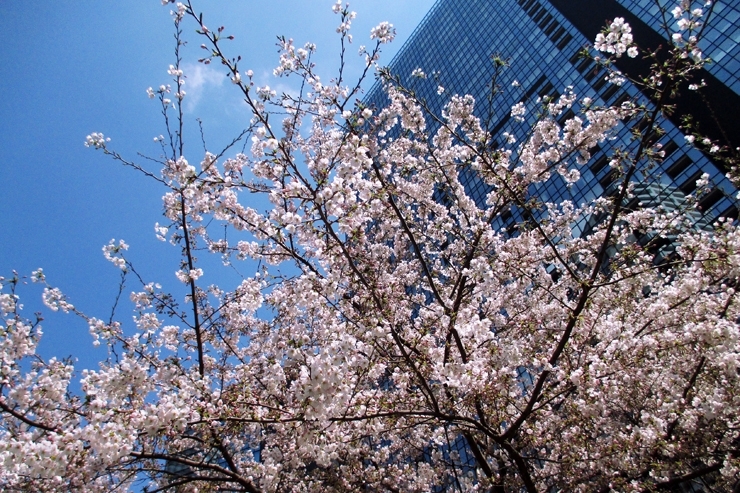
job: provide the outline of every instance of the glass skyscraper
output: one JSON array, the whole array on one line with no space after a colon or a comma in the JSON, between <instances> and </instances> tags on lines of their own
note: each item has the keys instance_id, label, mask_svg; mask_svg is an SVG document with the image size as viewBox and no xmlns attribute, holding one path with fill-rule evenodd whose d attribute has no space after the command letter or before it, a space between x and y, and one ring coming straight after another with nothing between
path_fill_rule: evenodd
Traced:
<instances>
[{"instance_id":1,"label":"glass skyscraper","mask_svg":"<svg viewBox=\"0 0 740 493\"><path fill-rule=\"evenodd\" d=\"M391 73L424 100L432 111L439 114L450 94L470 94L475 97L478 116L486 119L494 137L501 143L505 131L521 138L532 121L520 123L510 117L511 105L524 101L531 113L536 113L538 97L559 95L569 85L580 98L589 97L598 105L618 105L629 99L645 101L637 87L628 82L620 86L606 82L606 72L589 59L580 57L579 52L590 44L608 20L622 16L629 22L638 45L653 48L666 44L669 34L662 24L675 29L675 21L669 12L677 2L659 1L668 11L664 18L655 0L438 0L390 65ZM656 198L670 194L679 199L693 192L701 175L708 172L713 189L699 198L697 209L706 225L721 216L737 218L736 189L729 181L721 164L687 143L676 124L683 115L691 114L705 133L734 147L740 146L737 129L732 128L740 102L740 0L715 1L700 47L713 61L695 77L708 83L703 95L712 107L711 112L696 92L683 88L677 100L673 121L665 119L660 123L666 134L654 137L665 153L663 161L648 173L636 176L635 181L643 183L642 196L653 191ZM621 124L613 141L593 150L589 163L581 168L581 179L570 188L558 175L541 185L535 193L544 201L571 200L579 204L609 193L617 176L607 163L613 146L629 146L632 128L640 122L632 121ZM508 61L509 66L496 82L503 90L488 104L495 57ZM636 76L645 72L647 62L623 58L617 68L626 74ZM475 176L463 177L472 195L483 201L487 190ZM523 219L516 210L496 220L501 228L510 228ZM384 95L378 83L368 94L364 103L382 106ZM570 112L560 117L561 123L579 112L577 103ZM438 95L439 85L445 91Z\"/></svg>"},{"instance_id":2,"label":"glass skyscraper","mask_svg":"<svg viewBox=\"0 0 740 493\"><path fill-rule=\"evenodd\" d=\"M570 86L580 99L587 97L599 105L618 105L629 100L651 103L629 80L619 87L606 81L607 72L590 59L579 56L584 47L592 45L597 33L614 17L623 17L631 25L636 43L651 50L666 45L676 22L669 12L679 1L627 0L438 0L390 65L390 71L438 116L451 94L470 94L476 98L476 112L497 142L503 143L507 132L522 140L534 120L539 98L560 95ZM648 170L636 173L632 200L647 207L685 208L685 197L693 193L702 174L707 173L713 189L699 197L689 213L698 228L709 227L719 217L738 218L737 190L725 175L724 165L688 143L677 125L682 117L690 114L709 137L735 147L740 147L740 131L733 126L740 108L740 0L715 1L699 47L713 61L696 75L697 81L705 80L708 86L702 96L683 87L671 120L663 117L659 123L666 133L654 135L650 142L663 145L664 159ZM642 123L637 118L619 124L614 139L592 149L590 161L580 168L581 178L571 187L557 174L533 191L542 201L556 202L567 200L580 204L614 192L619 176L608 164L614 148L634 145L631 131ZM475 462L461 436L442 453L456 452L462 472L475 474ZM512 232L526 218L514 207L493 220L495 228ZM483 207L487 191L486 185L472 173L460 177L473 198ZM645 74L649 63L624 58L617 67L630 77ZM371 89L363 103L381 108L387 102L380 82ZM491 83L495 70L493 58L506 61L508 65L495 82L502 90L491 99ZM521 101L528 106L529 121L519 122L511 117L511 107ZM674 248L671 237L655 253L657 263ZM575 233L586 233L599 218L583 218ZM703 491L698 483L688 481L676 487L675 491ZM561 123L579 113L579 103L558 119ZM455 491L451 477L435 491ZM528 373L522 369L522 385L527 385ZM668 13L663 17L660 6Z\"/></svg>"}]
</instances>

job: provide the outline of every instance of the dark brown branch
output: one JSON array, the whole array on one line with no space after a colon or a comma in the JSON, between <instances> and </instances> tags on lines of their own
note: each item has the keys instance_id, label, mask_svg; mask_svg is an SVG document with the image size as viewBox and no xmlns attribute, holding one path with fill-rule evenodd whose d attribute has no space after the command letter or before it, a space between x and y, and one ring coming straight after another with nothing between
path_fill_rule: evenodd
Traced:
<instances>
[{"instance_id":1,"label":"dark brown branch","mask_svg":"<svg viewBox=\"0 0 740 493\"><path fill-rule=\"evenodd\" d=\"M207 463L200 461L196 461L173 455L156 453L134 452L130 452L131 457L138 459L142 459L163 460L180 464L195 468L198 470L205 470L217 472L225 476L230 480L239 484L249 493L259 493L259 491L251 482L235 473L214 463Z\"/></svg>"},{"instance_id":2,"label":"dark brown branch","mask_svg":"<svg viewBox=\"0 0 740 493\"><path fill-rule=\"evenodd\" d=\"M669 490L680 484L694 479L699 478L720 470L724 465L720 463L708 466L690 473L678 476L668 481L656 484L656 488L660 490Z\"/></svg>"},{"instance_id":3,"label":"dark brown branch","mask_svg":"<svg viewBox=\"0 0 740 493\"><path fill-rule=\"evenodd\" d=\"M60 433L60 430L37 422L28 418L22 414L14 410L5 404L1 398L0 400L0 410L7 413L11 415L17 419L30 426L50 432L56 433Z\"/></svg>"}]
</instances>

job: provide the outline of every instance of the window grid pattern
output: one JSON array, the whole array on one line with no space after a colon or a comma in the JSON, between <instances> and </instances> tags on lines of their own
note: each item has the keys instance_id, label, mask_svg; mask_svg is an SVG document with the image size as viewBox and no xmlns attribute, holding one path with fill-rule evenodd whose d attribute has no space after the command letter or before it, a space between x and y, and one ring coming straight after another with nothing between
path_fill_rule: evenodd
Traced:
<instances>
[{"instance_id":1,"label":"window grid pattern","mask_svg":"<svg viewBox=\"0 0 740 493\"><path fill-rule=\"evenodd\" d=\"M439 114L452 94L472 94L476 100L476 112L493 132L497 142L504 143L504 131L514 135L521 141L538 112L539 100L544 95L558 95L570 86L580 98L589 97L597 104L620 104L629 99L644 100L637 89L628 82L621 87L606 82L606 72L595 64L578 56L579 51L590 42L555 8L546 0L439 0L391 63L391 72L425 101L432 111ZM667 119L660 123L667 133L658 142L672 151L646 175L636 177L637 181L661 183L666 189L690 192L695 188L696 174L708 173L717 191L709 200L700 201L706 221L712 222L721 215L736 217L735 188L706 156L686 144L682 133ZM591 162L580 167L581 179L570 187L558 174L533 189L543 201L559 202L567 199L580 204L611 192L617 174L606 163L614 147L628 148L636 144L631 141L633 121L619 126L613 139L601 149L592 150ZM462 171L460 178L478 204L483 207L488 189L474 174ZM490 101L491 83L494 72L493 55L505 60L510 64L495 82L499 92ZM511 217L495 219L495 227L514 231L523 218L518 211L512 211ZM529 118L521 124L510 118L510 107L520 101L526 102ZM364 102L381 106L385 103L380 86L375 86ZM626 4L652 4L651 0L619 0ZM576 103L572 113L560 118L561 122L578 113L581 107ZM410 76L415 69L422 69L426 78ZM637 14L641 17L654 14L648 9ZM666 172L680 160L681 167ZM446 90L438 95L439 85Z\"/></svg>"},{"instance_id":2,"label":"window grid pattern","mask_svg":"<svg viewBox=\"0 0 740 493\"><path fill-rule=\"evenodd\" d=\"M705 68L719 80L732 89L735 93L740 94L740 28L740 0L717 0L712 5L708 23L700 41L699 45L705 55L713 61ZM665 23L670 34L677 31L676 21L670 12L679 2L672 0L659 0L660 5L656 4L656 0L616 0L623 6L628 9L665 38L670 36L666 31ZM665 10L665 17L661 12L661 8ZM709 7L703 8L707 12Z\"/></svg>"},{"instance_id":3,"label":"window grid pattern","mask_svg":"<svg viewBox=\"0 0 740 493\"><path fill-rule=\"evenodd\" d=\"M476 113L493 133L495 142L504 143L503 132L515 135L520 143L537 116L540 97L560 94L570 86L580 99L587 97L599 105L618 105L628 100L645 101L636 87L627 82L621 87L606 82L606 72L593 62L578 57L579 50L590 42L555 8L546 0L438 0L409 40L390 64L391 73L398 76L404 86L413 90L438 115L452 94L470 94L476 98ZM697 178L707 172L716 190L698 200L700 212L695 213L697 225L703 226L721 216L736 218L738 213L735 198L737 190L707 157L687 144L681 131L669 121L663 120L660 124L666 133L655 137L655 143L662 145L665 156L661 163L635 177L636 199L650 206L660 204L669 209L683 204L685 195L695 190ZM544 201L557 203L566 200L581 204L612 192L617 182L617 172L608 164L615 147L635 149L636 143L632 141L632 129L641 123L636 118L619 125L612 139L592 149L590 161L579 168L582 177L570 186L558 174L531 190ZM445 457L463 474L475 474L474 460L461 436L456 434L444 448ZM460 180L479 206L483 206L490 189L470 169L460 169ZM498 230L515 236L519 227L528 220L523 211L512 208L494 219L493 226ZM490 100L494 67L492 56L505 60L509 65L496 82L497 94ZM365 97L365 104L381 108L387 102L379 83ZM520 123L510 118L511 106L522 101L528 106L527 120ZM588 233L595 223L593 218L584 217L574 228L574 235ZM451 473L434 491L454 491L457 484ZM632 10L647 4L651 0L618 0ZM583 109L578 102L570 111L559 117L560 125ZM423 78L410 76L417 68L427 75ZM644 19L653 12L649 10L636 14ZM735 28L727 37L736 36L740 29ZM434 132L433 123L429 122L430 132ZM723 63L718 59L717 70ZM728 71L739 72L729 66Z\"/></svg>"}]
</instances>

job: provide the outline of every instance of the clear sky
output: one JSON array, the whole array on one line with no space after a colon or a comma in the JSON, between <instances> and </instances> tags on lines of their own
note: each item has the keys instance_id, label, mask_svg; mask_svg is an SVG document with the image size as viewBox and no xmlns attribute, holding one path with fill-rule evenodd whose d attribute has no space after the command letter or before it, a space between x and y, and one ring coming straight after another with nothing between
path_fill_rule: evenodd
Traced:
<instances>
[{"instance_id":1,"label":"clear sky","mask_svg":"<svg viewBox=\"0 0 740 493\"><path fill-rule=\"evenodd\" d=\"M72 303L90 315L107 319L117 290L118 270L104 259L100 248L112 238L123 238L132 246L128 255L147 279L178 288L174 275L179 261L176 249L155 239L153 224L160 220L162 189L156 183L83 146L86 134L99 131L112 138L111 147L130 159L137 159L136 152L159 156L152 138L165 132L157 104L146 97L146 88L168 82L167 67L173 60L173 26L168 10L159 0L62 0L0 0L0 48L3 54L0 75L0 276L9 277L13 269L23 276L42 266L50 283L66 292ZM310 40L317 45L319 70L327 79L338 65L339 37L334 31L340 19L331 12L332 1L302 0L194 0L194 6L205 12L205 24L213 29L221 25L237 38L227 46L233 56L243 56L242 69L253 69L258 83L278 88L285 82L270 75L277 62L275 35L291 37L300 45ZM201 51L191 23L184 24L190 44L184 52L187 96L184 107L191 133L197 130L196 117L203 120L207 144L217 151L250 119L221 67L196 64ZM354 42L350 52L367 43L370 28L384 19L396 25L397 40L385 49L382 61L388 63L432 5L434 0L357 0L350 5L359 14L353 24ZM72 317L52 314L45 312L43 354L79 357L80 367L91 367L103 355L94 353L85 323ZM40 290L25 291L26 314L30 317L39 304ZM199 163L202 153L196 142L190 142L191 162ZM125 322L131 321L130 305L124 304L117 317ZM136 285L130 282L125 297Z\"/></svg>"}]
</instances>

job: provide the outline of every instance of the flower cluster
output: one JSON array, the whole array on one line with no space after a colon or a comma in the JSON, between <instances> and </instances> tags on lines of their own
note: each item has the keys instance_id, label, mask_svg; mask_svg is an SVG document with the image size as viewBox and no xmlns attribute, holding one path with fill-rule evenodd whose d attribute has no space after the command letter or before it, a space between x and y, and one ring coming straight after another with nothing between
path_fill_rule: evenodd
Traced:
<instances>
[{"instance_id":1,"label":"flower cluster","mask_svg":"<svg viewBox=\"0 0 740 493\"><path fill-rule=\"evenodd\" d=\"M362 80L345 86L347 72L325 84L308 61L312 48L281 39L279 74L299 78L303 91L278 98L273 88L243 85L236 59L213 55L229 70L250 114L246 131L220 152L192 151L172 132L158 173L124 160L164 185L165 226L155 224L157 238L170 240L177 257L171 264L178 282L172 292L149 280L123 256L129 245L113 240L102 249L134 292L118 298L114 313L103 318L82 314L37 270L28 284L17 275L0 283L0 489L12 491L327 491L655 491L673 489L679 479L707 480L715 491L731 491L740 477L737 443L740 369L740 226L720 219L710 229L697 226L691 194L684 207L667 210L639 202L645 185L630 178L650 175L662 149L648 139L664 131L637 100L607 108L569 87L512 105L509 116L517 122L493 136L484 115L488 104L469 95L445 94L438 115L398 78L381 71L386 106L357 103ZM38 289L48 310L71 312L82 319L104 359L76 382L72 363L38 355L42 317L24 319L21 291ZM604 153L614 194L586 202L553 201L549 180L576 184L595 148ZM618 18L597 39L597 48L616 56L636 54L629 26ZM657 64L651 80L685 82L685 73L663 72L687 65L683 46L669 63ZM644 122L633 132L640 145L605 146L626 119ZM394 37L386 22L372 30L376 48L367 54L363 70L373 68L381 44ZM208 46L219 52L217 34L204 28L201 17L186 9L181 20L192 18ZM346 37L353 17L346 4L336 3ZM720 144L691 134L689 141L708 150ZM165 111L167 130L188 121ZM705 174L695 181L701 195L713 180ZM105 147L105 137L91 133L88 146ZM167 102L168 86L148 93ZM654 115L671 109L655 102ZM700 15L681 7L680 17ZM179 80L179 61L169 72Z\"/></svg>"},{"instance_id":2,"label":"flower cluster","mask_svg":"<svg viewBox=\"0 0 740 493\"><path fill-rule=\"evenodd\" d=\"M395 37L396 33L395 29L392 24L386 22L382 22L375 27L371 29L370 38L373 39L377 39L381 43L385 44L391 42Z\"/></svg>"},{"instance_id":3,"label":"flower cluster","mask_svg":"<svg viewBox=\"0 0 740 493\"><path fill-rule=\"evenodd\" d=\"M672 41L682 52L683 58L690 58L696 63L700 63L704 60L702 51L698 45L698 40L699 32L704 24L702 19L705 15L704 8L692 8L692 2L689 0L681 0L678 6L673 9L671 13L676 21L677 31L672 34ZM711 1L704 2L705 7L711 6Z\"/></svg>"},{"instance_id":4,"label":"flower cluster","mask_svg":"<svg viewBox=\"0 0 740 493\"><path fill-rule=\"evenodd\" d=\"M195 268L190 270L180 270L176 272L176 278L183 283L187 284L191 282L191 281L195 281L199 279L203 274L203 270L200 268Z\"/></svg>"},{"instance_id":5,"label":"flower cluster","mask_svg":"<svg viewBox=\"0 0 740 493\"><path fill-rule=\"evenodd\" d=\"M425 73L422 69L417 67L411 73L411 77L417 78L424 79L427 77Z\"/></svg>"},{"instance_id":6,"label":"flower cluster","mask_svg":"<svg viewBox=\"0 0 740 493\"><path fill-rule=\"evenodd\" d=\"M596 50L614 55L619 59L625 52L630 58L635 58L638 54L638 49L634 45L633 38L629 24L625 22L624 18L618 17L613 20L610 26L601 33L597 34L594 46Z\"/></svg>"},{"instance_id":7,"label":"flower cluster","mask_svg":"<svg viewBox=\"0 0 740 493\"><path fill-rule=\"evenodd\" d=\"M110 138L107 138L101 133L94 132L86 137L85 144L84 142L85 147L92 147L96 149L104 149L107 142L110 142Z\"/></svg>"},{"instance_id":8,"label":"flower cluster","mask_svg":"<svg viewBox=\"0 0 740 493\"><path fill-rule=\"evenodd\" d=\"M102 248L103 253L105 258L119 268L125 271L126 267L126 261L122 254L123 251L128 250L129 246L123 240L119 240L118 244L116 244L114 239L111 239L109 243Z\"/></svg>"},{"instance_id":9,"label":"flower cluster","mask_svg":"<svg viewBox=\"0 0 740 493\"><path fill-rule=\"evenodd\" d=\"M312 43L306 43L303 48L296 49L292 39L288 39L282 38L280 44L281 49L280 58L280 65L273 70L273 75L278 76L286 75L300 69L307 61L310 54L315 52L316 46Z\"/></svg>"},{"instance_id":10,"label":"flower cluster","mask_svg":"<svg viewBox=\"0 0 740 493\"><path fill-rule=\"evenodd\" d=\"M520 102L512 106L510 115L518 121L522 121L524 120L523 116L526 112L526 105L522 102Z\"/></svg>"},{"instance_id":11,"label":"flower cluster","mask_svg":"<svg viewBox=\"0 0 740 493\"><path fill-rule=\"evenodd\" d=\"M74 309L74 306L68 302L65 295L57 288L53 288L45 287L42 296L44 304L53 311L61 310L66 313Z\"/></svg>"}]
</instances>

